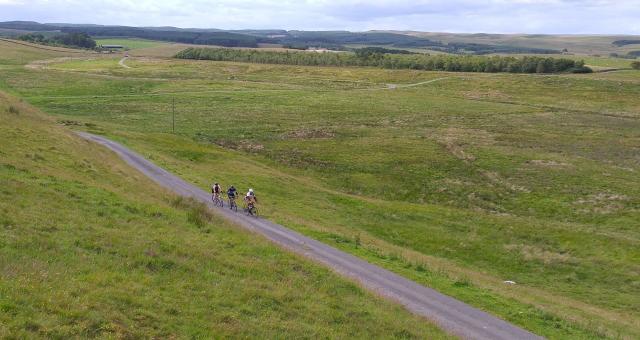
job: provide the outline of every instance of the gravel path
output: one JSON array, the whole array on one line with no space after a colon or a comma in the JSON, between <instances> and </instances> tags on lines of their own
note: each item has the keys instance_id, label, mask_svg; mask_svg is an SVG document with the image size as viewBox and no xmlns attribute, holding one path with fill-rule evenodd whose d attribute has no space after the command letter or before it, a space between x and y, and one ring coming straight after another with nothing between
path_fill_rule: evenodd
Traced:
<instances>
[{"instance_id":1,"label":"gravel path","mask_svg":"<svg viewBox=\"0 0 640 340\"><path fill-rule=\"evenodd\" d=\"M130 67L129 66L125 64L125 61L129 58L127 57L123 57L119 62L118 64L123 67L128 69L132 68Z\"/></svg>"},{"instance_id":2,"label":"gravel path","mask_svg":"<svg viewBox=\"0 0 640 340\"><path fill-rule=\"evenodd\" d=\"M339 250L264 219L247 216L246 214L233 212L226 208L219 208L212 205L210 194L168 172L121 145L103 137L82 132L77 132L83 139L103 145L113 151L131 166L162 186L180 195L194 198L207 204L218 214L240 226L263 236L282 247L320 263L330 268L343 276L356 281L368 290L399 303L412 312L433 321L449 333L467 339L541 339L539 337L487 313L426 287Z\"/></svg>"}]
</instances>

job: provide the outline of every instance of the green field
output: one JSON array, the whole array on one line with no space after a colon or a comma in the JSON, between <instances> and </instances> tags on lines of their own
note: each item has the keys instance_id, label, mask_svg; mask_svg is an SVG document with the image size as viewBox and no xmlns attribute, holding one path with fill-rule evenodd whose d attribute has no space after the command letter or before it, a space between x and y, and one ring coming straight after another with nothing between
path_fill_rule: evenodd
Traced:
<instances>
[{"instance_id":1,"label":"green field","mask_svg":"<svg viewBox=\"0 0 640 340\"><path fill-rule=\"evenodd\" d=\"M284 252L257 236L241 231L209 213L203 206L176 197L162 190L141 175L133 172L113 154L76 136L67 128L17 99L0 93L0 213L0 339L131 338L279 338L284 335L294 338L371 338L380 336L400 338L447 338L436 327L338 277L326 269Z\"/></svg>"},{"instance_id":2,"label":"green field","mask_svg":"<svg viewBox=\"0 0 640 340\"><path fill-rule=\"evenodd\" d=\"M134 49L150 48L168 44L163 42L149 40L129 38L125 39L112 38L108 39L97 38L95 40L98 45L120 45L125 46L125 48L133 50Z\"/></svg>"},{"instance_id":3,"label":"green field","mask_svg":"<svg viewBox=\"0 0 640 340\"><path fill-rule=\"evenodd\" d=\"M118 59L68 60L49 64L46 70L24 69L3 48L0 53L0 89L20 97L75 129L86 129L120 141L171 171L204 188L214 181L258 190L264 216L458 298L549 338L635 338L640 336L640 233L640 72L626 71L586 75L550 75L472 74L362 68L305 67L144 58L127 60L130 70L118 66ZM171 133L171 105L175 99L177 133ZM514 280L517 285L504 285L504 280Z\"/></svg>"}]
</instances>

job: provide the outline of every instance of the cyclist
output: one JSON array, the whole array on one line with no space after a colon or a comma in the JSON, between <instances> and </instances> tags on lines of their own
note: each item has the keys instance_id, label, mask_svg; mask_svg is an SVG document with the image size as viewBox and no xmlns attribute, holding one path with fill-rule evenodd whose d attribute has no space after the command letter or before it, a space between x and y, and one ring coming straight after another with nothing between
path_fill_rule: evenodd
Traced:
<instances>
[{"instance_id":1,"label":"cyclist","mask_svg":"<svg viewBox=\"0 0 640 340\"><path fill-rule=\"evenodd\" d=\"M236 189L232 184L227 191L227 195L229 199L230 210L231 209L233 209L233 204L232 204L235 200L237 196L237 191Z\"/></svg>"},{"instance_id":2,"label":"cyclist","mask_svg":"<svg viewBox=\"0 0 640 340\"><path fill-rule=\"evenodd\" d=\"M247 210L250 214L253 207L254 208L256 203L258 203L257 197L254 192L253 189L249 189L249 190L244 198L245 204L246 202Z\"/></svg>"},{"instance_id":3,"label":"cyclist","mask_svg":"<svg viewBox=\"0 0 640 340\"><path fill-rule=\"evenodd\" d=\"M222 187L218 184L220 183L215 183L212 187L212 197L213 199L218 198L219 200L220 196L221 191L222 193Z\"/></svg>"},{"instance_id":4,"label":"cyclist","mask_svg":"<svg viewBox=\"0 0 640 340\"><path fill-rule=\"evenodd\" d=\"M245 201L249 202L250 201L255 201L256 204L257 202L257 198L253 190L254 189L249 189L245 197Z\"/></svg>"}]
</instances>

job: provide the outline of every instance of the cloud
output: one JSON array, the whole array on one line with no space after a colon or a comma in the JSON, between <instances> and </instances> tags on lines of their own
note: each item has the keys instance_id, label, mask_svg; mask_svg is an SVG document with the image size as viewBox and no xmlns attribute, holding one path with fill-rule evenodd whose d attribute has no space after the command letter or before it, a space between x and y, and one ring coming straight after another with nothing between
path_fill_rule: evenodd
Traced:
<instances>
[{"instance_id":1,"label":"cloud","mask_svg":"<svg viewBox=\"0 0 640 340\"><path fill-rule=\"evenodd\" d=\"M595 0L491 0L484 1L460 0L346 0L342 1L316 0L293 1L289 0L123 0L116 1L100 0L0 0L0 20L32 20L42 22L59 22L113 24L141 26L168 26L235 29L248 28L266 28L343 30L389 29L434 31L515 33L617 33L640 34L639 16L640 10L636 0L625 1Z\"/></svg>"}]
</instances>

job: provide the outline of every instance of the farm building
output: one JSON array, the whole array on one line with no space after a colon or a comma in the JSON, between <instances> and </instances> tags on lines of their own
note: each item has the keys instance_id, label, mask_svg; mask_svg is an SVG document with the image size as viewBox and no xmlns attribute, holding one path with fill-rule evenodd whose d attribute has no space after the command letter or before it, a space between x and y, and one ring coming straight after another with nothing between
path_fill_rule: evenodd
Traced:
<instances>
[{"instance_id":1,"label":"farm building","mask_svg":"<svg viewBox=\"0 0 640 340\"><path fill-rule=\"evenodd\" d=\"M122 45L101 45L100 47L104 49L115 50L124 49L124 46Z\"/></svg>"}]
</instances>

